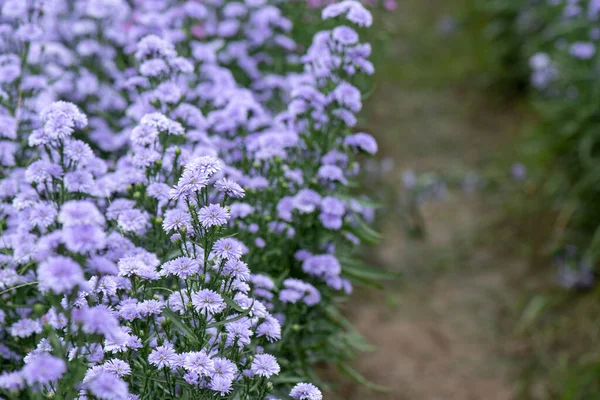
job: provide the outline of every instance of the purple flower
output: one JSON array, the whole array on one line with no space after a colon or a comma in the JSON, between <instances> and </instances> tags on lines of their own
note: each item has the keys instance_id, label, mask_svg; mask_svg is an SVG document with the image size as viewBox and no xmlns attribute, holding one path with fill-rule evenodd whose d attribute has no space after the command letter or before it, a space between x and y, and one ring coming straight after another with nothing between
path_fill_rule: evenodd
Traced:
<instances>
[{"instance_id":1,"label":"purple flower","mask_svg":"<svg viewBox=\"0 0 600 400\"><path fill-rule=\"evenodd\" d=\"M146 317L150 317L160 315L162 312L162 310L165 306L162 301L151 299L140 303L138 308L142 316Z\"/></svg>"},{"instance_id":2,"label":"purple flower","mask_svg":"<svg viewBox=\"0 0 600 400\"><path fill-rule=\"evenodd\" d=\"M91 392L96 398L103 400L126 400L129 393L127 383L117 376L107 371L100 371L89 381L85 384L85 388Z\"/></svg>"},{"instance_id":3,"label":"purple flower","mask_svg":"<svg viewBox=\"0 0 600 400\"><path fill-rule=\"evenodd\" d=\"M160 59L150 59L145 61L141 64L139 68L141 75L148 77L156 77L162 74L168 73L169 69L168 64L164 60Z\"/></svg>"},{"instance_id":4,"label":"purple flower","mask_svg":"<svg viewBox=\"0 0 600 400\"><path fill-rule=\"evenodd\" d=\"M302 213L310 213L316 210L321 201L321 196L316 192L310 189L302 189L294 196L293 200L293 204L294 208L298 209Z\"/></svg>"},{"instance_id":5,"label":"purple flower","mask_svg":"<svg viewBox=\"0 0 600 400\"><path fill-rule=\"evenodd\" d=\"M69 292L74 288L84 283L85 280L81 266L70 258L62 256L56 256L50 258L38 266L37 275L39 282L39 287L42 292L49 291L59 294Z\"/></svg>"},{"instance_id":6,"label":"purple flower","mask_svg":"<svg viewBox=\"0 0 600 400\"><path fill-rule=\"evenodd\" d=\"M109 341L116 343L121 343L126 339L126 335L122 331L117 320L112 311L105 306L102 305L91 308L78 309L73 311L74 320L81 323L84 332L91 334L95 333L104 335Z\"/></svg>"},{"instance_id":7,"label":"purple flower","mask_svg":"<svg viewBox=\"0 0 600 400\"><path fill-rule=\"evenodd\" d=\"M76 128L84 128L87 124L87 118L74 104L62 101L53 103L41 112L41 119L44 124L44 133L50 138L54 140L60 139L64 139L71 135Z\"/></svg>"},{"instance_id":8,"label":"purple flower","mask_svg":"<svg viewBox=\"0 0 600 400\"><path fill-rule=\"evenodd\" d=\"M192 303L197 312L205 312L209 315L211 315L222 312L225 308L225 303L222 297L217 293L208 289L204 289L192 294Z\"/></svg>"},{"instance_id":9,"label":"purple flower","mask_svg":"<svg viewBox=\"0 0 600 400\"><path fill-rule=\"evenodd\" d=\"M344 140L344 144L352 148L364 151L372 155L374 155L378 150L377 142L372 136L366 133L358 133L348 136Z\"/></svg>"},{"instance_id":10,"label":"purple flower","mask_svg":"<svg viewBox=\"0 0 600 400\"><path fill-rule=\"evenodd\" d=\"M339 216L343 216L346 209L346 205L343 201L331 196L327 196L322 199L320 206L321 210L325 213L334 215Z\"/></svg>"},{"instance_id":11,"label":"purple flower","mask_svg":"<svg viewBox=\"0 0 600 400\"><path fill-rule=\"evenodd\" d=\"M195 260L188 257L179 257L175 259L164 263L162 267L164 271L164 274L170 275L174 275L182 279L184 279L199 272L200 268L199 262Z\"/></svg>"},{"instance_id":12,"label":"purple flower","mask_svg":"<svg viewBox=\"0 0 600 400\"><path fill-rule=\"evenodd\" d=\"M351 28L344 26L339 26L334 28L332 32L332 37L337 41L346 46L353 45L358 43L359 37L357 33Z\"/></svg>"},{"instance_id":13,"label":"purple flower","mask_svg":"<svg viewBox=\"0 0 600 400\"><path fill-rule=\"evenodd\" d=\"M41 202L32 207L29 215L29 219L33 226L36 226L42 228L46 228L55 222L58 213L56 208L53 204L45 202Z\"/></svg>"},{"instance_id":14,"label":"purple flower","mask_svg":"<svg viewBox=\"0 0 600 400\"><path fill-rule=\"evenodd\" d=\"M334 165L322 165L317 172L318 177L324 180L335 182L339 182L343 184L348 183L341 168Z\"/></svg>"},{"instance_id":15,"label":"purple flower","mask_svg":"<svg viewBox=\"0 0 600 400\"><path fill-rule=\"evenodd\" d=\"M225 178L223 178L215 182L215 187L219 192L223 193L229 197L239 199L244 198L245 194L244 190L242 189L240 185L233 181Z\"/></svg>"},{"instance_id":16,"label":"purple flower","mask_svg":"<svg viewBox=\"0 0 600 400\"><path fill-rule=\"evenodd\" d=\"M221 394L221 396L224 396L230 392L231 392L232 388L232 381L233 380L216 377L211 380L210 386L211 390L215 391Z\"/></svg>"},{"instance_id":17,"label":"purple flower","mask_svg":"<svg viewBox=\"0 0 600 400\"><path fill-rule=\"evenodd\" d=\"M238 371L236 365L228 359L220 357L213 358L213 367L210 374L212 379L222 379L231 381L234 379L237 372Z\"/></svg>"},{"instance_id":18,"label":"purple flower","mask_svg":"<svg viewBox=\"0 0 600 400\"><path fill-rule=\"evenodd\" d=\"M341 272L341 266L338 260L334 256L327 254L322 255L314 255L305 259L302 264L303 271L310 275L321 277L338 276Z\"/></svg>"},{"instance_id":19,"label":"purple flower","mask_svg":"<svg viewBox=\"0 0 600 400\"><path fill-rule=\"evenodd\" d=\"M319 219L324 227L327 229L332 230L338 230L342 228L343 222L342 218L340 216L333 214L326 213L322 213L319 215Z\"/></svg>"},{"instance_id":20,"label":"purple flower","mask_svg":"<svg viewBox=\"0 0 600 400\"><path fill-rule=\"evenodd\" d=\"M9 331L12 337L16 337L25 338L37 333L42 333L42 326L39 321L26 318L24 318L14 323L11 327Z\"/></svg>"},{"instance_id":21,"label":"purple flower","mask_svg":"<svg viewBox=\"0 0 600 400\"><path fill-rule=\"evenodd\" d=\"M362 107L361 94L359 90L354 86L346 82L342 82L337 86L331 94L332 98L336 100L338 104L345 107L351 111L355 113L360 111Z\"/></svg>"},{"instance_id":22,"label":"purple flower","mask_svg":"<svg viewBox=\"0 0 600 400\"><path fill-rule=\"evenodd\" d=\"M209 181L209 176L203 171L197 168L193 168L188 165L185 169L183 174L179 180L177 186L171 191L171 197L175 199L186 198L206 187Z\"/></svg>"},{"instance_id":23,"label":"purple flower","mask_svg":"<svg viewBox=\"0 0 600 400\"><path fill-rule=\"evenodd\" d=\"M168 233L174 230L183 230L192 231L191 218L189 214L185 211L180 209L174 209L166 211L163 223L163 227L164 231Z\"/></svg>"},{"instance_id":24,"label":"purple flower","mask_svg":"<svg viewBox=\"0 0 600 400\"><path fill-rule=\"evenodd\" d=\"M134 208L135 204L133 200L119 198L112 201L106 210L106 217L111 220L116 220L123 212L128 211Z\"/></svg>"},{"instance_id":25,"label":"purple flower","mask_svg":"<svg viewBox=\"0 0 600 400\"><path fill-rule=\"evenodd\" d=\"M197 352L190 352L186 353L183 367L188 371L195 373L201 376L208 376L214 367L214 363L204 350Z\"/></svg>"},{"instance_id":26,"label":"purple flower","mask_svg":"<svg viewBox=\"0 0 600 400\"><path fill-rule=\"evenodd\" d=\"M91 193L93 189L94 185L94 180L92 174L86 171L76 171L65 174L64 179L65 186L68 191L71 192Z\"/></svg>"},{"instance_id":27,"label":"purple flower","mask_svg":"<svg viewBox=\"0 0 600 400\"><path fill-rule=\"evenodd\" d=\"M120 228L125 232L130 232L138 234L144 234L149 225L149 216L146 212L135 209L130 209L132 210L127 210L120 213L117 220Z\"/></svg>"},{"instance_id":28,"label":"purple flower","mask_svg":"<svg viewBox=\"0 0 600 400\"><path fill-rule=\"evenodd\" d=\"M269 354L259 354L255 356L255 357L251 365L251 371L256 375L268 378L273 375L277 375L280 371L280 367L276 359L273 355Z\"/></svg>"},{"instance_id":29,"label":"purple flower","mask_svg":"<svg viewBox=\"0 0 600 400\"><path fill-rule=\"evenodd\" d=\"M118 359L113 359L106 361L103 365L103 369L108 372L112 373L119 377L127 376L131 374L131 368L128 363L122 360Z\"/></svg>"},{"instance_id":30,"label":"purple flower","mask_svg":"<svg viewBox=\"0 0 600 400\"><path fill-rule=\"evenodd\" d=\"M168 345L162 345L164 346L159 346L151 352L148 358L148 362L158 368L169 367L173 367L176 360L176 354L172 346Z\"/></svg>"},{"instance_id":31,"label":"purple flower","mask_svg":"<svg viewBox=\"0 0 600 400\"><path fill-rule=\"evenodd\" d=\"M574 57L584 60L591 59L596 53L596 48L594 44L589 42L576 42L571 45L569 52Z\"/></svg>"},{"instance_id":32,"label":"purple flower","mask_svg":"<svg viewBox=\"0 0 600 400\"><path fill-rule=\"evenodd\" d=\"M264 337L270 342L278 341L281 337L281 326L278 320L273 317L269 316L266 321L260 324L257 328L257 337Z\"/></svg>"},{"instance_id":33,"label":"purple flower","mask_svg":"<svg viewBox=\"0 0 600 400\"><path fill-rule=\"evenodd\" d=\"M66 371L66 364L64 360L47 354L41 354L34 357L23 367L22 374L27 384L31 386L36 384L43 385L56 381L61 378Z\"/></svg>"},{"instance_id":34,"label":"purple flower","mask_svg":"<svg viewBox=\"0 0 600 400\"><path fill-rule=\"evenodd\" d=\"M5 389L9 391L18 390L22 389L24 386L23 376L21 372L22 371L10 372L9 371L0 373L0 388Z\"/></svg>"},{"instance_id":35,"label":"purple flower","mask_svg":"<svg viewBox=\"0 0 600 400\"><path fill-rule=\"evenodd\" d=\"M208 228L216 226L221 226L226 224L229 218L229 212L218 204L211 204L200 209L198 213L199 220L203 227Z\"/></svg>"},{"instance_id":36,"label":"purple flower","mask_svg":"<svg viewBox=\"0 0 600 400\"><path fill-rule=\"evenodd\" d=\"M242 255L243 249L240 243L236 239L230 238L223 238L216 241L213 248L212 252L214 256L221 258L228 259L240 259Z\"/></svg>"},{"instance_id":37,"label":"purple flower","mask_svg":"<svg viewBox=\"0 0 600 400\"><path fill-rule=\"evenodd\" d=\"M85 225L68 226L62 229L62 240L67 248L69 250L76 253L88 253L98 249L104 247L106 236L104 231L101 227L90 224Z\"/></svg>"},{"instance_id":38,"label":"purple flower","mask_svg":"<svg viewBox=\"0 0 600 400\"><path fill-rule=\"evenodd\" d=\"M29 184L51 182L53 178L58 178L62 175L62 170L60 166L45 160L37 160L30 164L27 168L25 175L25 179Z\"/></svg>"},{"instance_id":39,"label":"purple flower","mask_svg":"<svg viewBox=\"0 0 600 400\"><path fill-rule=\"evenodd\" d=\"M345 0L341 2L331 4L324 8L322 12L322 17L324 20L337 17L344 14L348 20L362 27L370 27L373 21L371 13L358 1L354 0Z\"/></svg>"},{"instance_id":40,"label":"purple flower","mask_svg":"<svg viewBox=\"0 0 600 400\"><path fill-rule=\"evenodd\" d=\"M322 400L323 398L321 391L315 386L309 383L297 383L291 390L289 394L294 400Z\"/></svg>"},{"instance_id":41,"label":"purple flower","mask_svg":"<svg viewBox=\"0 0 600 400\"><path fill-rule=\"evenodd\" d=\"M150 57L161 57L167 59L175 58L177 54L173 44L155 35L149 35L140 40L137 45L137 49L135 55L136 59L141 60Z\"/></svg>"},{"instance_id":42,"label":"purple flower","mask_svg":"<svg viewBox=\"0 0 600 400\"><path fill-rule=\"evenodd\" d=\"M231 259L226 262L223 269L223 273L241 281L246 281L250 279L250 271L246 263L237 259Z\"/></svg>"},{"instance_id":43,"label":"purple flower","mask_svg":"<svg viewBox=\"0 0 600 400\"><path fill-rule=\"evenodd\" d=\"M64 203L58 216L59 222L66 226L84 225L91 224L100 225L104 223L104 219L102 215L94 204L85 200L75 200Z\"/></svg>"},{"instance_id":44,"label":"purple flower","mask_svg":"<svg viewBox=\"0 0 600 400\"><path fill-rule=\"evenodd\" d=\"M71 140L66 143L64 150L64 154L67 160L80 165L85 165L94 158L94 154L90 146L86 143L79 140Z\"/></svg>"}]
</instances>

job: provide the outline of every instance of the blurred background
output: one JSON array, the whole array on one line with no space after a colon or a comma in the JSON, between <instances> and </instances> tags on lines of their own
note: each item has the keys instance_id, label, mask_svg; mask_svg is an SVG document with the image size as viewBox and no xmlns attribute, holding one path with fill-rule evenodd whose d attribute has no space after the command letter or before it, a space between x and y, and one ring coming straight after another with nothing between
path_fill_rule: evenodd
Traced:
<instances>
[{"instance_id":1,"label":"blurred background","mask_svg":"<svg viewBox=\"0 0 600 400\"><path fill-rule=\"evenodd\" d=\"M361 289L344 310L368 343L353 364L354 371L347 371L329 398L346 399L474 400L535 399L600 399L600 353L597 344L600 331L600 297L595 282L595 269L600 251L600 159L600 78L596 46L600 37L597 0L400 0L395 11L378 14L374 36L377 72L376 86L367 103L362 129L378 137L380 149L377 159L369 163L364 177L370 196L379 201L378 227L383 239L364 253L364 260L374 267L403 274L401 279Z\"/></svg>"}]
</instances>

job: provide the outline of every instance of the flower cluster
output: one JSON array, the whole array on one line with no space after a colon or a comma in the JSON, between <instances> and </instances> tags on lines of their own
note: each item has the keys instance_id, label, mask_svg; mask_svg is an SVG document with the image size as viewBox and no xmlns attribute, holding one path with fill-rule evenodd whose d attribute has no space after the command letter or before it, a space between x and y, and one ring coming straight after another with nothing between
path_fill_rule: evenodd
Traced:
<instances>
[{"instance_id":1,"label":"flower cluster","mask_svg":"<svg viewBox=\"0 0 600 400\"><path fill-rule=\"evenodd\" d=\"M359 1L347 0L318 9L304 8L299 18L278 1L84 1L5 0L0 13L0 163L0 339L0 397L15 398L49 396L68 399L220 398L321 400L321 391L307 381L316 379L311 366L320 361L344 363L352 356L357 339L349 340L348 327L336 306L339 298L352 293L352 281L367 279L351 255L355 246L378 236L368 226L374 210L352 192L361 157L377 153L377 143L370 134L354 131L369 76L373 74L370 44L361 42L359 33L373 23L372 15ZM293 27L306 18L318 33L306 44Z\"/></svg>"}]
</instances>

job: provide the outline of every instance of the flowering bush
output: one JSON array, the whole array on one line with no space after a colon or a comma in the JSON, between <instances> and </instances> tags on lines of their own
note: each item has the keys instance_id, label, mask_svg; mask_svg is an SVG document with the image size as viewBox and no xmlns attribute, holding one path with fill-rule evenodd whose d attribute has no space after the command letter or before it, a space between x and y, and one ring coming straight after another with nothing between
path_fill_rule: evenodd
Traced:
<instances>
[{"instance_id":1,"label":"flowering bush","mask_svg":"<svg viewBox=\"0 0 600 400\"><path fill-rule=\"evenodd\" d=\"M357 344L356 335L340 313L337 301L352 292L352 281L367 282L375 275L351 256L358 243L376 241L378 235L368 227L374 210L353 193L361 154L373 155L378 145L370 134L353 132L374 67L370 61L371 47L358 36L373 23L371 13L357 1L347 0L324 7L297 7L277 1L82 0L78 1L6 0L0 2L0 197L1 201L0 270L0 396L7 398L115 399L208 398L255 399L273 398L322 399L321 391L307 381L317 379L311 366L320 361L345 365ZM304 24L316 34L307 44L294 35L295 25Z\"/></svg>"}]
</instances>

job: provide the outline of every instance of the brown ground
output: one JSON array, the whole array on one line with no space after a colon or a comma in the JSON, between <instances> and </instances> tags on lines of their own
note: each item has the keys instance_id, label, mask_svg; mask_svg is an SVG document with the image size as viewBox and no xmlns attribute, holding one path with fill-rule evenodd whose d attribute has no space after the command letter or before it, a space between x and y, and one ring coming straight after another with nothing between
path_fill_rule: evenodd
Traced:
<instances>
[{"instance_id":1,"label":"brown ground","mask_svg":"<svg viewBox=\"0 0 600 400\"><path fill-rule=\"evenodd\" d=\"M514 375L507 352L513 347L500 333L499 318L511 298L511 281L524 270L526 265L518 244L496 222L504 211L493 194L481 193L471 197L455 189L445 201L426 203L422 210L427 230L425 240L408 238L395 211L388 209L382 229L385 239L369 258L387 270L405 273L404 282L387 284L385 291L360 290L347 310L356 327L378 350L360 355L353 366L367 378L390 389L388 393L376 392L350 381L345 382L326 398L350 400L367 399L394 400L507 400L514 397ZM367 110L368 130L377 136L382 150L380 156L394 158L396 177L407 167L419 171L467 171L489 166L497 157L498 150L508 147L522 121L515 111L495 104L480 90L467 90L463 79L459 85L454 77L464 66L458 56L438 51L447 42L432 29L452 2L429 0L403 0L390 26L393 36L384 74Z\"/></svg>"}]
</instances>

